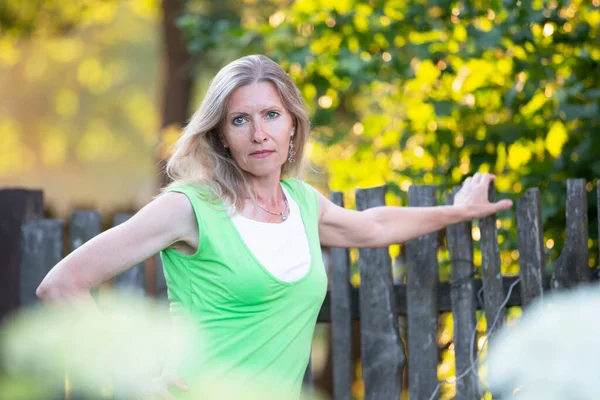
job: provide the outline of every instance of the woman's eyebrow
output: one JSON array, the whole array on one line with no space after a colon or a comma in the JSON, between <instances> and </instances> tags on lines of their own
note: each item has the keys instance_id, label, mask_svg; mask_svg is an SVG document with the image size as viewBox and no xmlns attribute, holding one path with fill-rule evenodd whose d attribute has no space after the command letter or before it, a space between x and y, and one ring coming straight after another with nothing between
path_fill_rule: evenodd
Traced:
<instances>
[{"instance_id":1,"label":"woman's eyebrow","mask_svg":"<svg viewBox=\"0 0 600 400\"><path fill-rule=\"evenodd\" d=\"M276 109L280 110L283 108L277 105L273 105L262 109L259 113L263 113L270 110ZM236 110L229 112L227 115L228 117L234 114L243 115L249 115L249 113L241 111L234 111Z\"/></svg>"}]
</instances>

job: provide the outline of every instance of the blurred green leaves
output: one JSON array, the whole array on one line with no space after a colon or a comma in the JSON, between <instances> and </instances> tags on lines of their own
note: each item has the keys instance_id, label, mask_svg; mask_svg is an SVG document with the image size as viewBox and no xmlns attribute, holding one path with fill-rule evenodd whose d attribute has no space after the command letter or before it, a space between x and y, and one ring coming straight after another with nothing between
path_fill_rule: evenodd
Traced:
<instances>
[{"instance_id":1,"label":"blurred green leaves","mask_svg":"<svg viewBox=\"0 0 600 400\"><path fill-rule=\"evenodd\" d=\"M546 225L560 245L564 225L566 177L580 177L594 183L599 171L595 156L600 147L599 111L600 41L600 4L597 0L568 2L514 1L471 2L441 1L343 1L305 0L293 2L247 1L237 14L239 24L229 31L243 37L253 37L230 58L256 52L265 53L280 63L290 74L304 94L313 117L312 161L325 172L320 183L335 190L349 190L354 187L389 182L439 183L447 187L459 184L466 176L478 171L498 173L497 189L513 198L530 186L542 187ZM590 233L596 238L595 200L590 192ZM191 47L208 34L191 34ZM223 34L222 26L212 19L213 33ZM192 13L183 18L200 18ZM235 40L218 45L235 45Z\"/></svg>"}]
</instances>

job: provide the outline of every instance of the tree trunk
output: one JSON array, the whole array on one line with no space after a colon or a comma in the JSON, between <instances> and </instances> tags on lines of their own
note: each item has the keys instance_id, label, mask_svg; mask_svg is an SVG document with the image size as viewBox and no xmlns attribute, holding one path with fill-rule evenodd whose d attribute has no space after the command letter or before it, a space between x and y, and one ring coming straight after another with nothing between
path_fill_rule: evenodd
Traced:
<instances>
[{"instance_id":1,"label":"tree trunk","mask_svg":"<svg viewBox=\"0 0 600 400\"><path fill-rule=\"evenodd\" d=\"M178 128L182 128L188 119L189 107L193 84L193 78L191 72L191 58L181 31L176 25L176 20L182 11L185 1L179 0L163 0L161 5L163 14L162 29L163 59L162 64L162 86L161 123L159 133L159 143L163 143L163 134L168 127L174 126ZM154 155L158 169L157 179L155 183L155 193L168 183L168 178L165 173L164 168L167 160L163 151L157 151ZM147 278L147 293L156 294L156 258L152 257L146 261L144 267ZM159 149L164 147L159 145Z\"/></svg>"},{"instance_id":2,"label":"tree trunk","mask_svg":"<svg viewBox=\"0 0 600 400\"><path fill-rule=\"evenodd\" d=\"M163 64L162 114L160 129L162 133L167 127L175 125L182 128L188 118L189 106L193 83L190 66L191 57L188 51L181 31L176 25L176 21L182 10L185 2L180 0L162 0L163 20L162 31L164 55ZM160 168L160 176L157 183L159 188L168 182L163 170L166 160L162 159L163 155L157 154L158 164Z\"/></svg>"}]
</instances>

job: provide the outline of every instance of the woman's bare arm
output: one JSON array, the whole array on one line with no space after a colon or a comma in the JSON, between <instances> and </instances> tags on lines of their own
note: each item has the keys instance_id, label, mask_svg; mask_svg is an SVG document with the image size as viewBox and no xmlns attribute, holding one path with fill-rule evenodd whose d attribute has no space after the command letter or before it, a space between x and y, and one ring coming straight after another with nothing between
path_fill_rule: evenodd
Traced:
<instances>
[{"instance_id":1,"label":"woman's bare arm","mask_svg":"<svg viewBox=\"0 0 600 400\"><path fill-rule=\"evenodd\" d=\"M149 203L127 221L95 237L71 253L50 270L37 289L36 294L49 307L66 307L72 310L101 318L102 316L89 291L176 242L184 241L197 247L199 234L195 215L191 204L184 194L176 193L167 193ZM161 374L160 376L139 376L135 382L127 382L132 398L175 399L169 392L169 387L175 386L184 391L188 391L185 380L178 376ZM130 372L123 374L119 371L108 371L114 380L124 376L129 376Z\"/></svg>"},{"instance_id":2,"label":"woman's bare arm","mask_svg":"<svg viewBox=\"0 0 600 400\"><path fill-rule=\"evenodd\" d=\"M360 212L339 207L319 193L319 231L321 244L325 246L340 247L386 247L392 244L398 244L444 228L452 224L481 218L512 207L512 202L508 200L503 200L493 204L488 201L488 187L495 178L494 175L477 173L471 178L467 178L462 187L455 197L454 205L450 206L416 207L394 207L388 206L371 208Z\"/></svg>"},{"instance_id":3,"label":"woman's bare arm","mask_svg":"<svg viewBox=\"0 0 600 400\"><path fill-rule=\"evenodd\" d=\"M64 302L76 296L89 297L89 290L107 281L176 242L183 241L197 245L198 231L196 220L192 206L186 196L180 193L167 193L149 203L127 221L98 235L74 251L53 267L43 280L36 291L36 295L45 302Z\"/></svg>"}]
</instances>

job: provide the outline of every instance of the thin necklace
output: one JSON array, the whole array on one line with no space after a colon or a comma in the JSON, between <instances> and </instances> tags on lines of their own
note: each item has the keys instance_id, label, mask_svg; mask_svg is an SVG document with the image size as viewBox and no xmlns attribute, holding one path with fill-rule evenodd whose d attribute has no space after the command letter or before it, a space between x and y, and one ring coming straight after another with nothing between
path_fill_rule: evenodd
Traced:
<instances>
[{"instance_id":1,"label":"thin necklace","mask_svg":"<svg viewBox=\"0 0 600 400\"><path fill-rule=\"evenodd\" d=\"M260 205L259 203L255 201L255 204L260 208L266 212L273 215L277 215L280 216L283 221L287 220L288 217L285 215L286 213L289 209L287 198L283 192L285 207L284 211L280 212L273 212Z\"/></svg>"}]
</instances>

